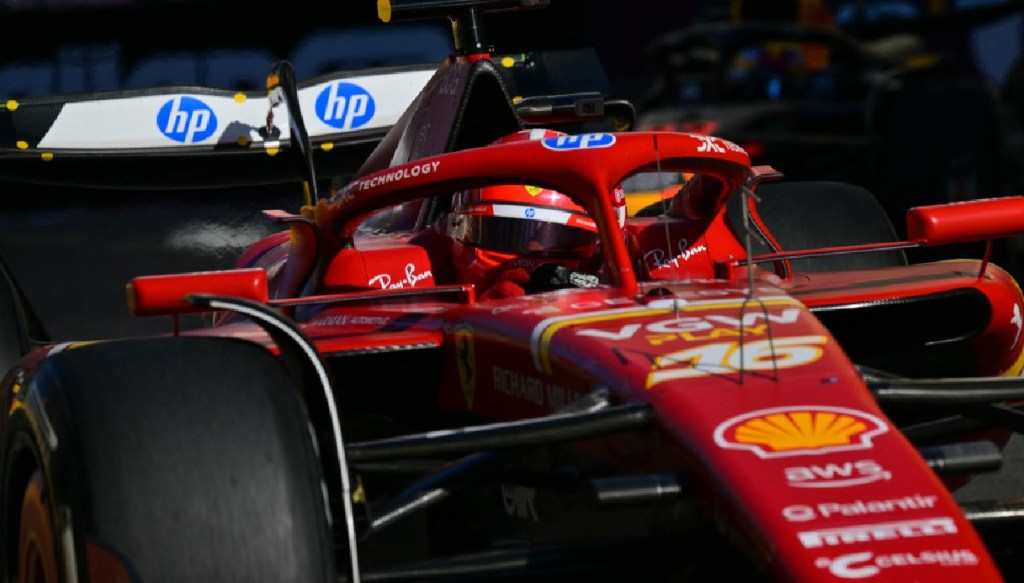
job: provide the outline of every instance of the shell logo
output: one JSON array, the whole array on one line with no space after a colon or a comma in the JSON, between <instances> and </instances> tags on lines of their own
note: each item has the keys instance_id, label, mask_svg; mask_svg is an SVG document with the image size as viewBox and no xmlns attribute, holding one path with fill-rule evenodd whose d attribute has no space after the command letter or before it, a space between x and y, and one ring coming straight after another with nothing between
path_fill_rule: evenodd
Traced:
<instances>
[{"instance_id":1,"label":"shell logo","mask_svg":"<svg viewBox=\"0 0 1024 583\"><path fill-rule=\"evenodd\" d=\"M731 418L718 426L714 434L715 443L725 449L747 450L764 459L868 449L872 448L872 439L887 432L889 427L882 419L864 412L840 407L818 406L799 406L759 410Z\"/></svg>"}]
</instances>

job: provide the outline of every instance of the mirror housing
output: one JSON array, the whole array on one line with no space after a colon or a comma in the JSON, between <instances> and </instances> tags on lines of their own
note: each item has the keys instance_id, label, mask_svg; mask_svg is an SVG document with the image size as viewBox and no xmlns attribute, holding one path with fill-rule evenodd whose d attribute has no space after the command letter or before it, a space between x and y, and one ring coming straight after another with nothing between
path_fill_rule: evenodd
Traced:
<instances>
[{"instance_id":1,"label":"mirror housing","mask_svg":"<svg viewBox=\"0 0 1024 583\"><path fill-rule=\"evenodd\" d=\"M266 304L269 300L269 295L266 271L260 268L243 269L135 277L126 285L128 308L134 316L175 315L208 311L207 308L197 306L186 300L187 296L194 294L208 294L246 299Z\"/></svg>"}]
</instances>

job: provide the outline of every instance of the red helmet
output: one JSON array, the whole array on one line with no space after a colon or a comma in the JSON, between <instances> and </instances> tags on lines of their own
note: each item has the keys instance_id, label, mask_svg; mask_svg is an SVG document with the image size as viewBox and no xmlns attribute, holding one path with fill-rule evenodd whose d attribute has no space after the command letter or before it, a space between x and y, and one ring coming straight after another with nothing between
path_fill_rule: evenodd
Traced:
<instances>
[{"instance_id":1,"label":"red helmet","mask_svg":"<svg viewBox=\"0 0 1024 583\"><path fill-rule=\"evenodd\" d=\"M505 271L518 267L529 269L545 263L556 263L577 268L594 255L598 239L597 226L584 209L565 195L553 190L527 185L499 185L459 192L454 198L449 233L453 240L453 254L455 269L460 281L486 287ZM566 135L560 132L534 129L516 132L494 143L505 143Z\"/></svg>"}]
</instances>

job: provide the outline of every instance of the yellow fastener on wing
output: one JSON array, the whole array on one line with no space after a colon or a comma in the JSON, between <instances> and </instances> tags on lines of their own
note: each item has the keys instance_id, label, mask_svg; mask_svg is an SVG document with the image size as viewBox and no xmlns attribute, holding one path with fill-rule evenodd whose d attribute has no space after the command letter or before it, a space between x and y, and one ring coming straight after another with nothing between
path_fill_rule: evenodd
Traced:
<instances>
[{"instance_id":1,"label":"yellow fastener on wing","mask_svg":"<svg viewBox=\"0 0 1024 583\"><path fill-rule=\"evenodd\" d=\"M15 100L11 99L6 102L6 108L10 111L14 111L19 107L19 103Z\"/></svg>"}]
</instances>

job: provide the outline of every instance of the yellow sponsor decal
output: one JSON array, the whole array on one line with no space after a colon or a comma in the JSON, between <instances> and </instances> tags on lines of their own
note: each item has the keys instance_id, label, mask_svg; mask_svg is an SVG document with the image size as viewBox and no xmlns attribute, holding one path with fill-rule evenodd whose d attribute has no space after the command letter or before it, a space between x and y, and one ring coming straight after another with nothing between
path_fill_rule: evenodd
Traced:
<instances>
[{"instance_id":1,"label":"yellow sponsor decal","mask_svg":"<svg viewBox=\"0 0 1024 583\"><path fill-rule=\"evenodd\" d=\"M668 342L679 340L691 342L709 340L713 340L723 338L737 338L741 337L741 330L729 328L713 328L704 333L687 332L652 334L646 336L647 341L654 346L659 346ZM766 324L745 326L742 330L743 335L765 335L767 327Z\"/></svg>"},{"instance_id":2,"label":"yellow sponsor decal","mask_svg":"<svg viewBox=\"0 0 1024 583\"><path fill-rule=\"evenodd\" d=\"M535 365L539 371L551 374L552 370L550 359L550 345L552 337L564 328L592 324L613 322L627 319L644 318L669 314L734 308L739 310L749 303L747 299L717 300L699 301L687 303L681 302L677 305L638 306L559 316L545 319L536 326L531 335L531 347ZM790 305L801 305L797 301L787 296L759 298L759 304L765 306Z\"/></svg>"},{"instance_id":3,"label":"yellow sponsor decal","mask_svg":"<svg viewBox=\"0 0 1024 583\"><path fill-rule=\"evenodd\" d=\"M827 337L814 335L761 340L749 342L739 341L707 344L674 352L657 357L654 364L654 370L648 374L646 385L647 390L661 382L714 375L724 375L748 371L768 371L805 365L815 362L821 358Z\"/></svg>"},{"instance_id":4,"label":"yellow sponsor decal","mask_svg":"<svg viewBox=\"0 0 1024 583\"><path fill-rule=\"evenodd\" d=\"M871 449L873 438L887 432L887 425L879 418L865 412L847 408L819 406L803 406L769 409L751 412L730 419L716 427L714 438L719 446L728 449L747 450L762 458L771 458L818 454L829 452Z\"/></svg>"}]
</instances>

